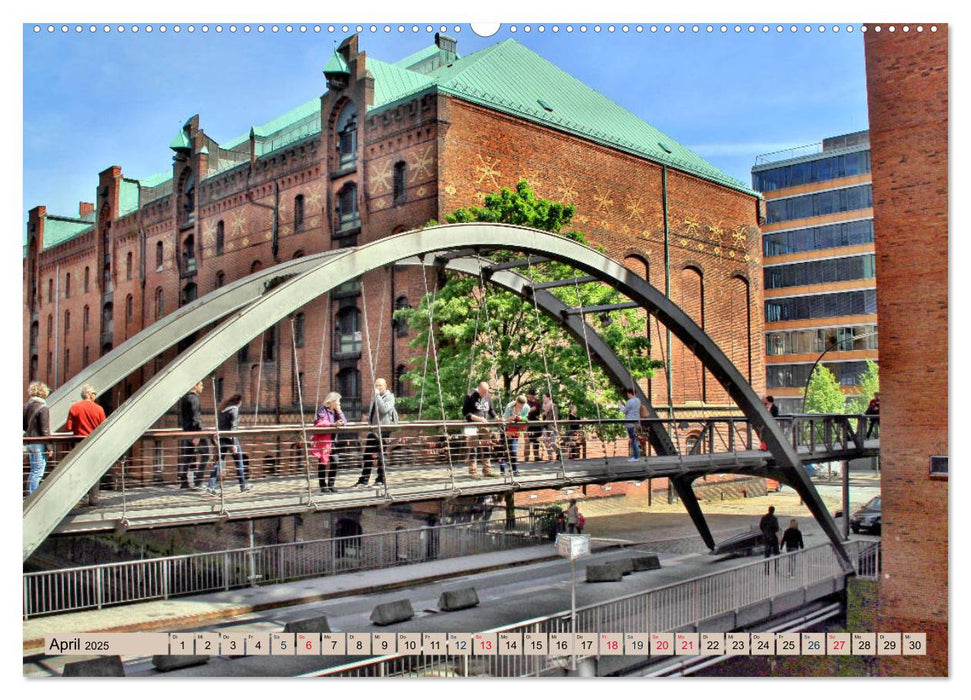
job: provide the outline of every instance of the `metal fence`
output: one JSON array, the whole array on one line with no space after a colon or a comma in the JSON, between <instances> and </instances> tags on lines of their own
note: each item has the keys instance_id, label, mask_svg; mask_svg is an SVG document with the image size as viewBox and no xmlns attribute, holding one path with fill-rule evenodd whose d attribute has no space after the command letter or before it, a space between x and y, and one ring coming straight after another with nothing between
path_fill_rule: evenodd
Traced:
<instances>
[{"instance_id":1,"label":"metal fence","mask_svg":"<svg viewBox=\"0 0 971 700\"><path fill-rule=\"evenodd\" d=\"M419 528L290 543L28 573L23 574L23 619L35 616L203 593L304 578L376 569L431 560L465 556L538 544L542 540L530 515L507 520L504 515L494 520Z\"/></svg>"},{"instance_id":2,"label":"metal fence","mask_svg":"<svg viewBox=\"0 0 971 700\"><path fill-rule=\"evenodd\" d=\"M794 553L748 563L718 572L577 609L575 631L571 624L571 612L567 611L489 630L485 634L506 632L521 633L638 633L663 632L697 625L706 619L787 593L805 589L812 585L837 578L846 574L831 544L821 544ZM311 676L368 677L417 676L423 677L458 676L519 677L554 673L570 667L571 657L562 655L533 655L461 656L447 652L442 654L408 655L398 654L364 660L305 674ZM872 562L879 562L879 542L852 541L845 546L857 570L873 571ZM579 662L597 654L576 653Z\"/></svg>"}]
</instances>

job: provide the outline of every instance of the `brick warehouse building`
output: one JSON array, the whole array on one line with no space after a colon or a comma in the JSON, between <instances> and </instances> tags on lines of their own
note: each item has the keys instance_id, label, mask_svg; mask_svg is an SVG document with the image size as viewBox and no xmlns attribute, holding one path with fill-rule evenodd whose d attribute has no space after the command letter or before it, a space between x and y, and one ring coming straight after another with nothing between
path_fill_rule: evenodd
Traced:
<instances>
[{"instance_id":1,"label":"brick warehouse building","mask_svg":"<svg viewBox=\"0 0 971 700\"><path fill-rule=\"evenodd\" d=\"M527 178L539 197L576 204L575 227L670 295L714 338L760 393L764 387L758 194L512 39L459 58L454 40L438 35L433 46L392 64L359 53L356 34L343 42L324 68L328 91L240 138L220 144L208 136L195 115L174 138L172 172L138 180L111 166L100 174L94 202L81 204L77 216L56 216L39 207L30 210L24 264L24 384L36 377L55 387L102 354L184 303L255 270L305 254L364 243L440 219L456 208L481 204L484 195ZM345 395L344 407L353 421L368 404L372 379L363 329L367 325L379 350L377 374L394 379L414 354L406 330L393 326L392 310L417 303L423 291L421 275L407 270L369 272L361 285L346 285L249 343L215 373L218 394L241 393L250 418L259 398L260 421L292 420L298 410L297 387L301 382L306 406L332 388ZM725 407L729 397L686 349L650 321L653 354L669 366L649 383L655 406L668 405L668 373L674 406ZM100 398L108 409L125 399L178 352L173 348ZM213 398L207 385L202 404L211 416Z\"/></svg>"},{"instance_id":2,"label":"brick warehouse building","mask_svg":"<svg viewBox=\"0 0 971 700\"><path fill-rule=\"evenodd\" d=\"M878 308L881 327L881 430L883 578L880 585L878 630L927 632L927 656L881 657L881 672L887 675L948 675L948 557L949 541L947 453L948 448L948 25L937 25L935 32L926 23L920 33L911 24L909 32L868 29L865 36L866 65L873 172L874 225L877 273L881 281Z\"/></svg>"}]
</instances>

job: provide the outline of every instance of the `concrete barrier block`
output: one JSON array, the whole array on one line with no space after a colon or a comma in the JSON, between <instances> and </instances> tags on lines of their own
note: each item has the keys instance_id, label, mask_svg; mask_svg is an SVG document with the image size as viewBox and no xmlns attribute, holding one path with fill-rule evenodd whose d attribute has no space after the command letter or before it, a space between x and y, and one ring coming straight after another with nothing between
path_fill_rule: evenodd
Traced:
<instances>
[{"instance_id":1,"label":"concrete barrier block","mask_svg":"<svg viewBox=\"0 0 971 700\"><path fill-rule=\"evenodd\" d=\"M120 656L106 656L88 660L71 662L64 665L62 672L62 677L125 677L125 673Z\"/></svg>"},{"instance_id":2,"label":"concrete barrier block","mask_svg":"<svg viewBox=\"0 0 971 700\"><path fill-rule=\"evenodd\" d=\"M288 622L285 626L283 632L288 633L328 633L332 631L329 625L328 618L324 615L308 618Z\"/></svg>"},{"instance_id":3,"label":"concrete barrier block","mask_svg":"<svg viewBox=\"0 0 971 700\"><path fill-rule=\"evenodd\" d=\"M206 655L154 655L152 658L152 663L155 668L162 672L166 672L182 668L205 664L209 661L210 656Z\"/></svg>"},{"instance_id":4,"label":"concrete barrier block","mask_svg":"<svg viewBox=\"0 0 971 700\"><path fill-rule=\"evenodd\" d=\"M660 569L661 565L657 555L644 555L632 557L633 569L635 571L642 571Z\"/></svg>"},{"instance_id":5,"label":"concrete barrier block","mask_svg":"<svg viewBox=\"0 0 971 700\"><path fill-rule=\"evenodd\" d=\"M438 605L439 609L446 611L453 611L460 610L477 606L479 602L476 590L471 587L452 591L444 591L439 598Z\"/></svg>"},{"instance_id":6,"label":"concrete barrier block","mask_svg":"<svg viewBox=\"0 0 971 700\"><path fill-rule=\"evenodd\" d=\"M611 559L608 563L613 565L620 569L623 575L629 575L634 569L633 561L631 557L620 557L622 558Z\"/></svg>"},{"instance_id":7,"label":"concrete barrier block","mask_svg":"<svg viewBox=\"0 0 971 700\"><path fill-rule=\"evenodd\" d=\"M586 582L612 582L621 581L623 577L623 573L621 569L611 563L599 565L588 565L586 568Z\"/></svg>"},{"instance_id":8,"label":"concrete barrier block","mask_svg":"<svg viewBox=\"0 0 971 700\"><path fill-rule=\"evenodd\" d=\"M373 610L370 616L370 620L376 625L386 625L411 619L414 615L413 609L409 599L401 599L394 601L378 605Z\"/></svg>"}]
</instances>

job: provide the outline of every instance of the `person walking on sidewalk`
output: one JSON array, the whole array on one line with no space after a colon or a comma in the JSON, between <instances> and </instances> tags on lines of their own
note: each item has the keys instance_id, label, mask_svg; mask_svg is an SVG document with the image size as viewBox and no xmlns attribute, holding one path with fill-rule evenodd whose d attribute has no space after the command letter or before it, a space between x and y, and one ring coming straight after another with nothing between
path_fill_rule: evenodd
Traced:
<instances>
[{"instance_id":1,"label":"person walking on sidewalk","mask_svg":"<svg viewBox=\"0 0 971 700\"><path fill-rule=\"evenodd\" d=\"M105 420L106 416L104 409L95 402L97 393L94 387L89 384L84 384L81 390L81 400L73 404L69 409L65 429L80 439L88 436L99 425ZM88 493L88 505L97 506L100 489L100 476Z\"/></svg>"},{"instance_id":2,"label":"person walking on sidewalk","mask_svg":"<svg viewBox=\"0 0 971 700\"><path fill-rule=\"evenodd\" d=\"M569 534L579 534L578 530L579 526L579 511L576 504L576 500L574 499L569 502L569 505L566 511L566 520Z\"/></svg>"},{"instance_id":3,"label":"person walking on sidewalk","mask_svg":"<svg viewBox=\"0 0 971 700\"><path fill-rule=\"evenodd\" d=\"M50 392L49 387L41 381L35 381L30 383L28 390L29 397L23 409L23 429L25 437L49 437L51 433L49 422L49 408L46 402L46 398ZM52 445L38 442L31 442L26 445L25 449L29 456L30 471L28 479L27 495L29 496L39 485L46 470L47 460L53 457Z\"/></svg>"},{"instance_id":4,"label":"person walking on sidewalk","mask_svg":"<svg viewBox=\"0 0 971 700\"><path fill-rule=\"evenodd\" d=\"M804 548L802 534L798 527L796 519L791 519L789 527L784 531L782 539L782 546L788 554ZM795 557L789 556L789 578L794 577L795 565Z\"/></svg>"},{"instance_id":5,"label":"person walking on sidewalk","mask_svg":"<svg viewBox=\"0 0 971 700\"><path fill-rule=\"evenodd\" d=\"M762 539L764 547L764 558L780 555L778 532L780 530L777 518L774 514L775 510L774 506L769 506L767 513L761 517L759 528L762 533Z\"/></svg>"},{"instance_id":6,"label":"person walking on sidewalk","mask_svg":"<svg viewBox=\"0 0 971 700\"><path fill-rule=\"evenodd\" d=\"M200 489L207 460L209 456L209 447L206 439L199 437L184 439L180 441L180 457L178 475L181 489L190 489L189 475L193 473L193 485ZM202 431L202 417L200 399L204 386L203 381L199 381L180 399L180 421L182 432L197 432Z\"/></svg>"},{"instance_id":7,"label":"person walking on sidewalk","mask_svg":"<svg viewBox=\"0 0 971 700\"><path fill-rule=\"evenodd\" d=\"M633 388L629 388L625 391L627 398L626 403L621 403L619 407L623 413L626 421L625 425L629 439L631 455L628 459L629 462L635 462L639 460L639 445L637 435L637 428L639 423L641 403Z\"/></svg>"}]
</instances>

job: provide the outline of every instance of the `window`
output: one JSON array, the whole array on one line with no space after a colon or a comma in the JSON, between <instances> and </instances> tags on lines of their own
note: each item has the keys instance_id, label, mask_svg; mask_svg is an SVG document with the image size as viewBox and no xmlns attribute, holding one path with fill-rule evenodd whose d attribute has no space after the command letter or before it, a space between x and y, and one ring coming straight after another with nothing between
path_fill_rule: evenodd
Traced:
<instances>
[{"instance_id":1,"label":"window","mask_svg":"<svg viewBox=\"0 0 971 700\"><path fill-rule=\"evenodd\" d=\"M217 377L215 381L215 398L217 403L222 401L224 396L224 377Z\"/></svg>"},{"instance_id":2,"label":"window","mask_svg":"<svg viewBox=\"0 0 971 700\"><path fill-rule=\"evenodd\" d=\"M860 291L844 292L778 299L765 302L765 317L767 322L831 317L862 314L876 314L876 290L862 290Z\"/></svg>"},{"instance_id":3,"label":"window","mask_svg":"<svg viewBox=\"0 0 971 700\"><path fill-rule=\"evenodd\" d=\"M133 277L133 253L129 251L126 255L126 279L130 281Z\"/></svg>"},{"instance_id":4,"label":"window","mask_svg":"<svg viewBox=\"0 0 971 700\"><path fill-rule=\"evenodd\" d=\"M71 277L70 273L66 273L65 278L65 298L70 298L71 292Z\"/></svg>"},{"instance_id":5,"label":"window","mask_svg":"<svg viewBox=\"0 0 971 700\"><path fill-rule=\"evenodd\" d=\"M357 138L356 109L352 102L347 102L339 114L336 127L337 131L337 141L339 161L338 169L353 166L356 161Z\"/></svg>"},{"instance_id":6,"label":"window","mask_svg":"<svg viewBox=\"0 0 971 700\"><path fill-rule=\"evenodd\" d=\"M873 219L867 219L823 226L800 229L765 235L763 239L763 252L766 257L831 248L873 243Z\"/></svg>"},{"instance_id":7,"label":"window","mask_svg":"<svg viewBox=\"0 0 971 700\"><path fill-rule=\"evenodd\" d=\"M181 222L186 223L192 223L194 220L195 198L195 188L196 182L194 173L190 170L184 179L182 189L182 211Z\"/></svg>"},{"instance_id":8,"label":"window","mask_svg":"<svg viewBox=\"0 0 971 700\"><path fill-rule=\"evenodd\" d=\"M403 160L394 164L393 175L393 203L396 205L403 203L406 198L406 164Z\"/></svg>"},{"instance_id":9,"label":"window","mask_svg":"<svg viewBox=\"0 0 971 700\"><path fill-rule=\"evenodd\" d=\"M180 306L188 304L195 300L196 300L198 292L196 283L188 283L183 288L180 297Z\"/></svg>"},{"instance_id":10,"label":"window","mask_svg":"<svg viewBox=\"0 0 971 700\"><path fill-rule=\"evenodd\" d=\"M48 303L53 303L54 295L54 282L52 278L48 280Z\"/></svg>"},{"instance_id":11,"label":"window","mask_svg":"<svg viewBox=\"0 0 971 700\"><path fill-rule=\"evenodd\" d=\"M83 364L85 366L89 365L90 357L90 350L89 346L84 346L82 358Z\"/></svg>"},{"instance_id":12,"label":"window","mask_svg":"<svg viewBox=\"0 0 971 700\"><path fill-rule=\"evenodd\" d=\"M53 328L54 322L52 313L47 316L47 333L48 345L53 338Z\"/></svg>"},{"instance_id":13,"label":"window","mask_svg":"<svg viewBox=\"0 0 971 700\"><path fill-rule=\"evenodd\" d=\"M276 327L277 326L272 326L264 332L263 347L263 357L264 361L271 362L275 360Z\"/></svg>"},{"instance_id":14,"label":"window","mask_svg":"<svg viewBox=\"0 0 971 700\"><path fill-rule=\"evenodd\" d=\"M302 194L296 196L294 202L294 232L297 232L303 229L304 223L304 197Z\"/></svg>"},{"instance_id":15,"label":"window","mask_svg":"<svg viewBox=\"0 0 971 700\"><path fill-rule=\"evenodd\" d=\"M848 257L789 264L768 266L764 270L764 284L766 289L772 289L796 286L875 278L875 254Z\"/></svg>"},{"instance_id":16,"label":"window","mask_svg":"<svg viewBox=\"0 0 971 700\"><path fill-rule=\"evenodd\" d=\"M305 344L305 317L303 313L299 313L295 315L293 325L294 343L296 348L303 348Z\"/></svg>"},{"instance_id":17,"label":"window","mask_svg":"<svg viewBox=\"0 0 971 700\"><path fill-rule=\"evenodd\" d=\"M292 402L295 406L299 403L305 392L304 383L304 373L302 372L291 373L291 384Z\"/></svg>"},{"instance_id":18,"label":"window","mask_svg":"<svg viewBox=\"0 0 971 700\"><path fill-rule=\"evenodd\" d=\"M345 186L340 192L338 196L338 227L340 231L345 231L358 227L360 224L357 202L357 189L355 184L351 183Z\"/></svg>"},{"instance_id":19,"label":"window","mask_svg":"<svg viewBox=\"0 0 971 700\"><path fill-rule=\"evenodd\" d=\"M133 321L133 295L129 294L126 298L126 321L130 323Z\"/></svg>"},{"instance_id":20,"label":"window","mask_svg":"<svg viewBox=\"0 0 971 700\"><path fill-rule=\"evenodd\" d=\"M192 273L196 271L196 262L194 246L194 235L189 235L184 239L183 244L182 256L183 258L183 273Z\"/></svg>"},{"instance_id":21,"label":"window","mask_svg":"<svg viewBox=\"0 0 971 700\"><path fill-rule=\"evenodd\" d=\"M394 392L397 397L405 397L409 395L407 383L404 377L407 371L405 364L400 364L396 367L395 374L395 388Z\"/></svg>"},{"instance_id":22,"label":"window","mask_svg":"<svg viewBox=\"0 0 971 700\"><path fill-rule=\"evenodd\" d=\"M160 240L156 245L156 265L157 271L162 271L164 264L164 245Z\"/></svg>"},{"instance_id":23,"label":"window","mask_svg":"<svg viewBox=\"0 0 971 700\"><path fill-rule=\"evenodd\" d=\"M105 293L113 291L113 287L111 275L111 269L110 262L106 262L104 265L103 272L102 287Z\"/></svg>"},{"instance_id":24,"label":"window","mask_svg":"<svg viewBox=\"0 0 971 700\"><path fill-rule=\"evenodd\" d=\"M767 192L813 182L823 182L834 179L868 173L872 170L869 149L837 156L832 156L811 161L762 170L753 174L753 188L763 192Z\"/></svg>"},{"instance_id":25,"label":"window","mask_svg":"<svg viewBox=\"0 0 971 700\"><path fill-rule=\"evenodd\" d=\"M32 355L30 359L30 363L29 376L36 379L38 370L38 359L37 355Z\"/></svg>"},{"instance_id":26,"label":"window","mask_svg":"<svg viewBox=\"0 0 971 700\"><path fill-rule=\"evenodd\" d=\"M215 251L216 255L221 255L224 253L225 241L225 230L224 223L221 219L217 224L216 228Z\"/></svg>"},{"instance_id":27,"label":"window","mask_svg":"<svg viewBox=\"0 0 971 700\"><path fill-rule=\"evenodd\" d=\"M859 186L767 201L766 206L766 223L769 224L808 217L869 208L872 204L872 187L868 184Z\"/></svg>"},{"instance_id":28,"label":"window","mask_svg":"<svg viewBox=\"0 0 971 700\"><path fill-rule=\"evenodd\" d=\"M86 304L83 309L83 330L86 331L90 329L90 307Z\"/></svg>"},{"instance_id":29,"label":"window","mask_svg":"<svg viewBox=\"0 0 971 700\"><path fill-rule=\"evenodd\" d=\"M253 274L261 270L262 264L258 259L251 264L250 270L250 274Z\"/></svg>"},{"instance_id":30,"label":"window","mask_svg":"<svg viewBox=\"0 0 971 700\"><path fill-rule=\"evenodd\" d=\"M30 327L29 344L31 348L35 348L37 344L39 336L39 325L37 321L33 321Z\"/></svg>"},{"instance_id":31,"label":"window","mask_svg":"<svg viewBox=\"0 0 971 700\"><path fill-rule=\"evenodd\" d=\"M64 352L64 368L63 370L65 378L70 375L70 349L66 348Z\"/></svg>"},{"instance_id":32,"label":"window","mask_svg":"<svg viewBox=\"0 0 971 700\"><path fill-rule=\"evenodd\" d=\"M355 307L345 307L338 312L335 327L335 352L339 354L360 354L362 345L362 337L360 325L361 314L359 309Z\"/></svg>"},{"instance_id":33,"label":"window","mask_svg":"<svg viewBox=\"0 0 971 700\"><path fill-rule=\"evenodd\" d=\"M70 311L65 311L64 316L64 332L65 338L69 334L70 330Z\"/></svg>"},{"instance_id":34,"label":"window","mask_svg":"<svg viewBox=\"0 0 971 700\"><path fill-rule=\"evenodd\" d=\"M338 372L336 379L337 388L336 390L342 397L342 407L349 420L354 420L351 414L359 413L361 409L360 372L355 368L344 368Z\"/></svg>"},{"instance_id":35,"label":"window","mask_svg":"<svg viewBox=\"0 0 971 700\"><path fill-rule=\"evenodd\" d=\"M164 290L160 287L156 289L155 296L155 319L158 320L165 314L164 295Z\"/></svg>"},{"instance_id":36,"label":"window","mask_svg":"<svg viewBox=\"0 0 971 700\"><path fill-rule=\"evenodd\" d=\"M402 317L395 315L393 318L392 323L395 329L395 333L396 337L403 337L407 336L409 332L409 328L406 320ZM395 310L398 311L410 308L407 296L403 295L397 297L395 304Z\"/></svg>"},{"instance_id":37,"label":"window","mask_svg":"<svg viewBox=\"0 0 971 700\"><path fill-rule=\"evenodd\" d=\"M111 337L113 334L113 304L109 302L104 305L102 313L102 333L103 337Z\"/></svg>"},{"instance_id":38,"label":"window","mask_svg":"<svg viewBox=\"0 0 971 700\"><path fill-rule=\"evenodd\" d=\"M335 299L353 296L359 296L361 292L361 287L360 278L356 278L338 286L338 287L333 290L332 295Z\"/></svg>"},{"instance_id":39,"label":"window","mask_svg":"<svg viewBox=\"0 0 971 700\"><path fill-rule=\"evenodd\" d=\"M249 361L249 344L245 344L239 349L237 353L237 363L245 363Z\"/></svg>"},{"instance_id":40,"label":"window","mask_svg":"<svg viewBox=\"0 0 971 700\"><path fill-rule=\"evenodd\" d=\"M215 279L215 288L221 288L225 283L225 276L222 270L216 272Z\"/></svg>"},{"instance_id":41,"label":"window","mask_svg":"<svg viewBox=\"0 0 971 700\"><path fill-rule=\"evenodd\" d=\"M89 267L86 266L84 269L83 278L83 292L88 294L90 287L90 272Z\"/></svg>"}]
</instances>

